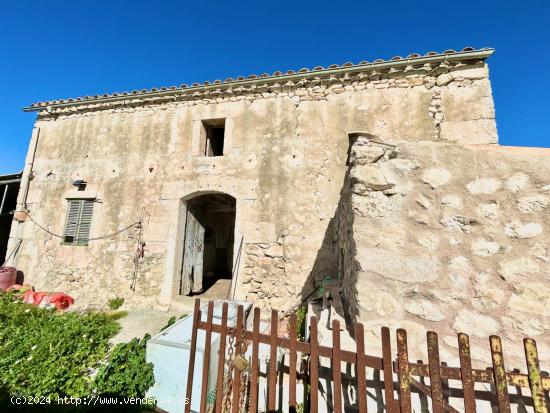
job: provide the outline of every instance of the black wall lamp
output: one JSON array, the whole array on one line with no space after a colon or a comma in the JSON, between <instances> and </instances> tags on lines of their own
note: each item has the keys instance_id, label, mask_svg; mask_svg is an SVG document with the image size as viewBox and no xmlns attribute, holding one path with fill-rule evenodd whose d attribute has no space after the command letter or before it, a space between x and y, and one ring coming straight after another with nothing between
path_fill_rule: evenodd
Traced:
<instances>
[{"instance_id":1,"label":"black wall lamp","mask_svg":"<svg viewBox=\"0 0 550 413\"><path fill-rule=\"evenodd\" d=\"M76 180L74 181L73 181L72 185L78 188L78 191L83 191L86 189L87 181L83 180Z\"/></svg>"}]
</instances>

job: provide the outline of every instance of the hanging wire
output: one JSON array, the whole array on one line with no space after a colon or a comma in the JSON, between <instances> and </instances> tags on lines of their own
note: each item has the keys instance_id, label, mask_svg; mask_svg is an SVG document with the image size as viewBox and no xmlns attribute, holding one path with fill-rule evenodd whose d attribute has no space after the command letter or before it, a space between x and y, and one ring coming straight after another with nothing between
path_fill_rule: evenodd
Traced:
<instances>
[{"instance_id":1,"label":"hanging wire","mask_svg":"<svg viewBox=\"0 0 550 413\"><path fill-rule=\"evenodd\" d=\"M133 228L137 229L136 249L134 257L134 264L132 280L130 287L135 292L139 269L139 264L144 256L144 252L145 242L143 242L143 224L145 217L150 215L145 208L142 208L139 220L112 233L88 239L88 241L94 241L112 238ZM47 233L62 240L65 236L54 233L33 219L33 217L27 212L27 216L31 222L32 222L38 227ZM22 243L22 239L18 239L18 243L12 250L5 260L4 264L10 259L13 254L17 252Z\"/></svg>"},{"instance_id":2,"label":"hanging wire","mask_svg":"<svg viewBox=\"0 0 550 413\"><path fill-rule=\"evenodd\" d=\"M88 241L93 241L111 238L124 232L138 225L141 225L141 217L140 220L133 223L127 226L112 233L106 235L98 236L100 237L89 238ZM31 215L27 213L28 218L37 226L44 231L53 236L62 239L65 237L63 236L52 232L34 220Z\"/></svg>"},{"instance_id":3,"label":"hanging wire","mask_svg":"<svg viewBox=\"0 0 550 413\"><path fill-rule=\"evenodd\" d=\"M92 241L106 239L111 238L130 229L134 227L137 227L141 225L141 221L137 221L128 226L121 229L111 234L106 235L98 237L90 238L89 237L89 241Z\"/></svg>"},{"instance_id":4,"label":"hanging wire","mask_svg":"<svg viewBox=\"0 0 550 413\"><path fill-rule=\"evenodd\" d=\"M33 219L31 215L27 213L28 218L37 226L44 231L53 236L59 238L63 239L64 237L64 236L56 234L44 227Z\"/></svg>"}]
</instances>

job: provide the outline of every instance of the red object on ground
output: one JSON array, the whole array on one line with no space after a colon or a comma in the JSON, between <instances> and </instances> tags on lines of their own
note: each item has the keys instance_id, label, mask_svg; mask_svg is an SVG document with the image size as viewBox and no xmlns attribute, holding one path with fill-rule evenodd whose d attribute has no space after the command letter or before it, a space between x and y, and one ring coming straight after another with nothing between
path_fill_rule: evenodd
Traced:
<instances>
[{"instance_id":1,"label":"red object on ground","mask_svg":"<svg viewBox=\"0 0 550 413\"><path fill-rule=\"evenodd\" d=\"M0 267L0 290L5 291L11 286L15 284L16 282L17 272L16 268L10 267Z\"/></svg>"},{"instance_id":2,"label":"red object on ground","mask_svg":"<svg viewBox=\"0 0 550 413\"><path fill-rule=\"evenodd\" d=\"M57 292L48 297L50 303L56 305L54 306L58 309L65 309L67 308L74 303L74 299L68 295L60 292Z\"/></svg>"},{"instance_id":3,"label":"red object on ground","mask_svg":"<svg viewBox=\"0 0 550 413\"><path fill-rule=\"evenodd\" d=\"M44 308L51 308L55 306L56 309L65 309L69 307L74 303L74 299L70 296L64 293L60 292L49 293L45 292L35 292L32 286L26 285L22 286L18 285L14 285L11 290L19 290L22 295L23 303L30 304Z\"/></svg>"},{"instance_id":4,"label":"red object on ground","mask_svg":"<svg viewBox=\"0 0 550 413\"><path fill-rule=\"evenodd\" d=\"M23 296L23 302L27 304L34 304L34 291L30 290L29 290L25 292Z\"/></svg>"},{"instance_id":5,"label":"red object on ground","mask_svg":"<svg viewBox=\"0 0 550 413\"><path fill-rule=\"evenodd\" d=\"M34 305L39 305L46 296L46 293L44 292L35 292L34 295L33 300L34 298Z\"/></svg>"},{"instance_id":6,"label":"red object on ground","mask_svg":"<svg viewBox=\"0 0 550 413\"><path fill-rule=\"evenodd\" d=\"M46 295L46 293L44 292L35 292L31 290L24 292L23 301L24 303L36 305L38 306Z\"/></svg>"}]
</instances>

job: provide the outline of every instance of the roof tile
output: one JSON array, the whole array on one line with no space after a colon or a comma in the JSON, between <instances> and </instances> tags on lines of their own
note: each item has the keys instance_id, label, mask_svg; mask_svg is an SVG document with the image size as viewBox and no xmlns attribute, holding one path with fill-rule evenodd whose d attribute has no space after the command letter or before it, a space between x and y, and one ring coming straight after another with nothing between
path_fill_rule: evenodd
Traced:
<instances>
[{"instance_id":1,"label":"roof tile","mask_svg":"<svg viewBox=\"0 0 550 413\"><path fill-rule=\"evenodd\" d=\"M259 76L252 74L247 77L240 76L235 79L229 77L222 81L218 79L211 83L207 81L203 83L192 83L191 87L197 88L213 84L218 85L229 83L258 79L268 79L271 77L290 76L298 74L304 74L338 69L349 68L355 66L363 66L371 64L398 62L405 60L412 60L426 57L445 56L460 53L466 53L493 50L489 48L476 49L467 45L459 52L453 49L448 49L441 53L431 51L423 55L417 53L409 54L406 59L400 56L394 56L389 60L377 59L371 62L364 60L355 65L351 62L347 62L341 65L332 64L325 69L323 66L317 66L312 69L302 68L297 72L293 70L289 70L284 73L280 71L275 71L271 76L267 73L263 73ZM110 94L97 94L93 96L87 96L75 98L37 102L30 105L30 108L39 108L47 106L68 103L76 104L91 100L98 100L106 98L123 96L147 94L151 93L181 90L189 88L188 84L182 84L178 87L174 86L138 90L134 90L130 92L117 92ZM296 84L289 79L284 85L293 85ZM330 80L336 80L335 76L330 76ZM196 92L193 96L198 96L201 94ZM216 90L221 93L221 89Z\"/></svg>"}]
</instances>

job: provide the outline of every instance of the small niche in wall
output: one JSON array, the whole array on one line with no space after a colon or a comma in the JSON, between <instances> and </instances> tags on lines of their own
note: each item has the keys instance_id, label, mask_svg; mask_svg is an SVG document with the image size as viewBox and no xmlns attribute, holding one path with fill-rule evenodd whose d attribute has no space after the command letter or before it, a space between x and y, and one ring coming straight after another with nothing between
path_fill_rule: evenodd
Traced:
<instances>
[{"instance_id":1,"label":"small niche in wall","mask_svg":"<svg viewBox=\"0 0 550 413\"><path fill-rule=\"evenodd\" d=\"M224 152L225 126L225 119L212 119L208 120L203 120L201 134L200 151L199 155L209 157L223 156Z\"/></svg>"}]
</instances>

